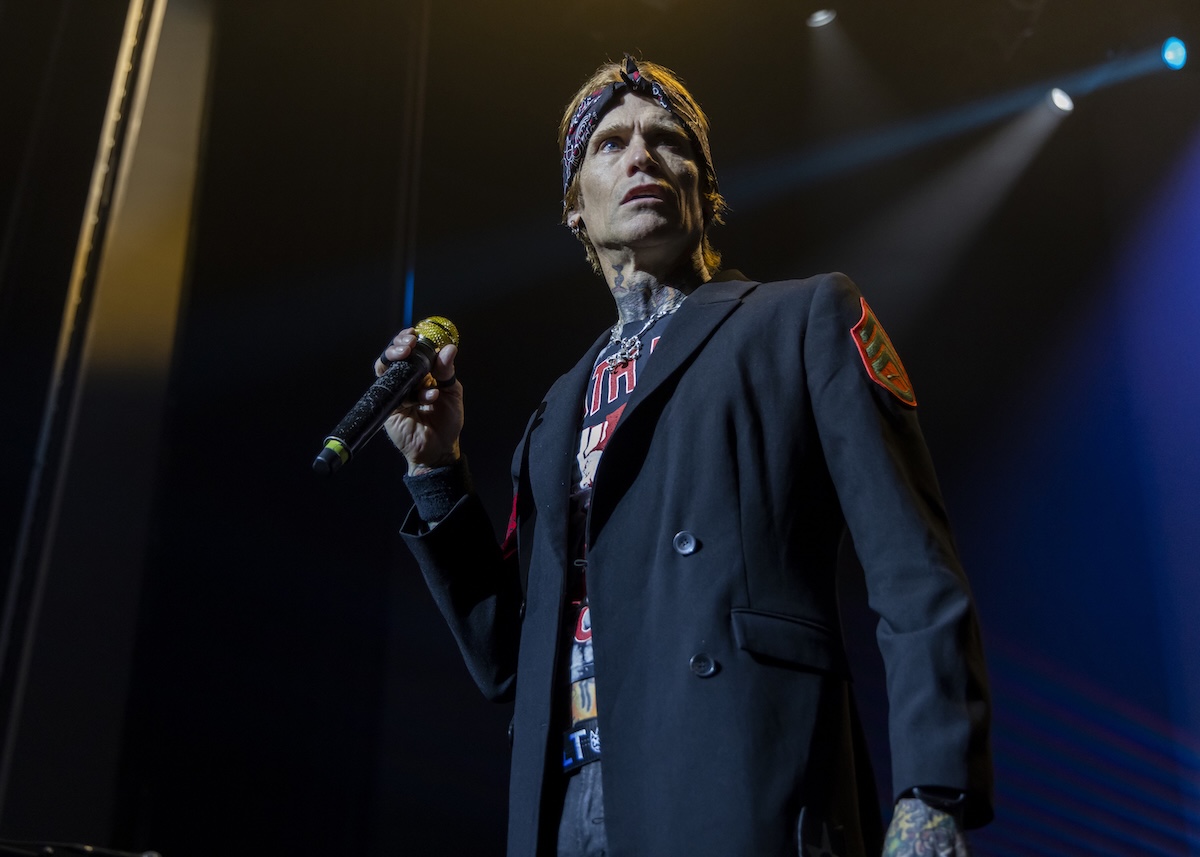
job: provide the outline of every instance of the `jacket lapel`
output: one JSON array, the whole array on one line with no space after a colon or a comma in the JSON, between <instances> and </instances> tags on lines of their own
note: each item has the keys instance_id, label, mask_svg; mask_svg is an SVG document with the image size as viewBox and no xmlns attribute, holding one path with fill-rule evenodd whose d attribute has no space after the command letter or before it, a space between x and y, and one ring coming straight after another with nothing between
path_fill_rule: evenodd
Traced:
<instances>
[{"instance_id":1,"label":"jacket lapel","mask_svg":"<svg viewBox=\"0 0 1200 857\"><path fill-rule=\"evenodd\" d=\"M548 392L530 429L529 442L529 474L538 516L552 525L541 528L560 567L567 562L567 520L573 457L578 447L584 393L591 377L597 355L608 341L609 333L605 331L572 369L557 380ZM600 462L596 485L605 484L600 474L611 470L612 448L632 442L628 437L621 441L622 429L640 408L655 397L656 391L697 353L713 333L738 305L741 298L758 284L744 280L737 272L725 272L726 279L715 279L696 289L673 316L666 335L647 364ZM623 488L607 483L603 492L607 495L616 487L617 497ZM623 481L611 474L607 478L617 483ZM593 493L593 520L596 497Z\"/></svg>"},{"instance_id":2,"label":"jacket lapel","mask_svg":"<svg viewBox=\"0 0 1200 857\"><path fill-rule=\"evenodd\" d=\"M655 395L656 390L698 351L730 313L736 308L741 298L758 284L740 280L711 280L693 292L674 315L665 335L641 374L621 419L621 424L626 424L640 405Z\"/></svg>"},{"instance_id":3,"label":"jacket lapel","mask_svg":"<svg viewBox=\"0 0 1200 857\"><path fill-rule=\"evenodd\" d=\"M556 381L547 393L540 408L540 413L529 430L529 451L528 458L529 476L538 516L544 521L554 523L539 528L546 537L560 568L564 568L567 561L567 521L573 458L578 445L584 394L597 355L608 339L607 330L588 350L574 367Z\"/></svg>"},{"instance_id":4,"label":"jacket lapel","mask_svg":"<svg viewBox=\"0 0 1200 857\"><path fill-rule=\"evenodd\" d=\"M640 457L629 453L647 445L653 432L653 422L660 409L660 392L670 389L669 380L688 365L722 323L739 305L742 298L757 286L756 282L745 281L738 272L727 272L725 276L739 279L712 280L694 291L675 314L662 340L642 373L597 467L589 517L589 544L595 538L615 503L624 493L629 482L636 474Z\"/></svg>"}]
</instances>

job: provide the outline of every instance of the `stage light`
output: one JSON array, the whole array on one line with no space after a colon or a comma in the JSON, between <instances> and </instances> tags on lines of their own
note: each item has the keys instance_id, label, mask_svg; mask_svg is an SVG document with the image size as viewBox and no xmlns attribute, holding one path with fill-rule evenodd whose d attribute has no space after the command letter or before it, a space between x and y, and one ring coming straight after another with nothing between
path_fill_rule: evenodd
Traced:
<instances>
[{"instance_id":1,"label":"stage light","mask_svg":"<svg viewBox=\"0 0 1200 857\"><path fill-rule=\"evenodd\" d=\"M1161 53L1163 62L1170 68L1174 70L1179 70L1185 65L1187 57L1187 51L1185 43L1177 37L1171 37L1164 42Z\"/></svg>"},{"instance_id":2,"label":"stage light","mask_svg":"<svg viewBox=\"0 0 1200 857\"><path fill-rule=\"evenodd\" d=\"M817 28L822 27L830 23L836 18L837 14L835 10L831 9L823 9L813 12L807 19L807 25L812 28Z\"/></svg>"},{"instance_id":3,"label":"stage light","mask_svg":"<svg viewBox=\"0 0 1200 857\"><path fill-rule=\"evenodd\" d=\"M1054 109L1062 113L1070 113L1074 107L1073 101L1069 95L1063 90L1059 88L1053 88L1049 94L1049 102Z\"/></svg>"},{"instance_id":4,"label":"stage light","mask_svg":"<svg viewBox=\"0 0 1200 857\"><path fill-rule=\"evenodd\" d=\"M1057 83L1072 106L1073 99L1133 79L1164 71L1161 46L1153 44L1145 49L1066 75L981 99L972 103L817 145L807 149L748 165L739 171L728 171L722 183L741 200L741 207L762 204L816 183L824 182L939 141L985 126L1035 107L1044 115L1062 119L1070 109L1061 107L1048 95L1047 86ZM839 28L833 28L811 42L815 45L828 42L827 36L837 35Z\"/></svg>"}]
</instances>

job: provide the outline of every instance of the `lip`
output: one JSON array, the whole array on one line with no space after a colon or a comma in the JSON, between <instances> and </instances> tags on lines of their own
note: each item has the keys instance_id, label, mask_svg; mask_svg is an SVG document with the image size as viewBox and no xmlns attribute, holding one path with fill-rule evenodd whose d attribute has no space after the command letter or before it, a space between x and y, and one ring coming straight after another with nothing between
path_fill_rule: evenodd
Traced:
<instances>
[{"instance_id":1,"label":"lip","mask_svg":"<svg viewBox=\"0 0 1200 857\"><path fill-rule=\"evenodd\" d=\"M622 200L622 204L645 199L654 199L660 201L666 200L667 196L667 190L659 184L643 184L634 187L627 192Z\"/></svg>"}]
</instances>

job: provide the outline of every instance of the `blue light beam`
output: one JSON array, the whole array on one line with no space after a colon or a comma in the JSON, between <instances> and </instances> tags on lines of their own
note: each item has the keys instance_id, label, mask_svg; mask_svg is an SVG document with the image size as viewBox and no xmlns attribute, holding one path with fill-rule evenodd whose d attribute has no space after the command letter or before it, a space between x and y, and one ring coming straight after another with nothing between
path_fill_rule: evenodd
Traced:
<instances>
[{"instance_id":1,"label":"blue light beam","mask_svg":"<svg viewBox=\"0 0 1200 857\"><path fill-rule=\"evenodd\" d=\"M762 161L753 166L733 170L722 182L727 195L738 210L743 212L786 196L798 189L821 183L934 143L993 123L1027 110L1045 98L1048 90L1057 86L1076 98L1107 87L1163 69L1162 51L1155 47L1062 77L1049 80L914 120L836 140L832 143Z\"/></svg>"}]
</instances>

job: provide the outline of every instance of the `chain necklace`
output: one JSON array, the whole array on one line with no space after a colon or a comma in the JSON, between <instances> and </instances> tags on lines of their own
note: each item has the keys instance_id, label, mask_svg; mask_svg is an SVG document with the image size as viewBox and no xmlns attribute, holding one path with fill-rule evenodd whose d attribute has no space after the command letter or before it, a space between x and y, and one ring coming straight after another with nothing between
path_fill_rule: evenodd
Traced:
<instances>
[{"instance_id":1,"label":"chain necklace","mask_svg":"<svg viewBox=\"0 0 1200 857\"><path fill-rule=\"evenodd\" d=\"M648 318L640 330L628 337L621 337L622 323L619 319L611 329L609 345L619 343L619 348L614 354L604 359L609 371L614 371L617 366L637 360L642 348L641 336L647 332L652 325L660 319L675 312L681 305L686 296L684 295L659 309Z\"/></svg>"}]
</instances>

